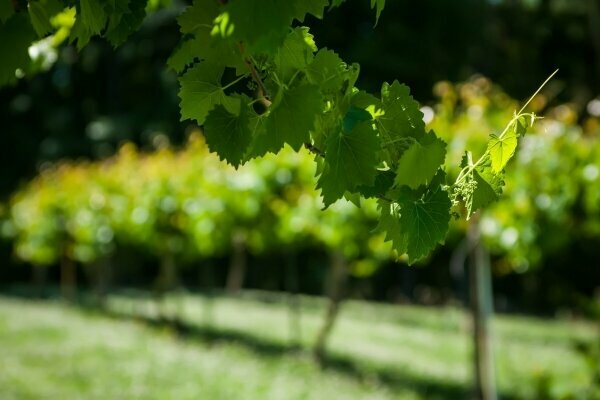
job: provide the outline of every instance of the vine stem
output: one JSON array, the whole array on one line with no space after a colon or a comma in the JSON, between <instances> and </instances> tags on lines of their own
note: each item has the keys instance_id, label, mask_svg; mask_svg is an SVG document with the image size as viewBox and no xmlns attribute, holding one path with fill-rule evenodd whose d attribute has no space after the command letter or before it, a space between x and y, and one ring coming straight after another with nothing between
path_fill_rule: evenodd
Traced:
<instances>
[{"instance_id":1,"label":"vine stem","mask_svg":"<svg viewBox=\"0 0 600 400\"><path fill-rule=\"evenodd\" d=\"M454 184L455 185L461 182L465 179L467 175L473 171L479 165L486 160L486 158L489 154L489 149L486 149L482 156L473 164L465 166L461 171ZM498 135L498 140L502 140L512 125L515 124L518 119L522 117L527 116L535 118L536 117L534 113L520 113L516 114L506 126L500 135Z\"/></svg>"},{"instance_id":2,"label":"vine stem","mask_svg":"<svg viewBox=\"0 0 600 400\"><path fill-rule=\"evenodd\" d=\"M556 69L540 86L521 108L514 116L511 120L506 126L500 135L498 135L498 139L502 140L512 125L520 118L524 116L528 116L532 118L536 118L535 113L523 113L524 110L554 76L558 73L559 69ZM453 186L458 184L462 182L472 171L484 161L489 154L489 149L486 149L483 155L473 164L468 165L463 168L460 172Z\"/></svg>"},{"instance_id":3,"label":"vine stem","mask_svg":"<svg viewBox=\"0 0 600 400\"><path fill-rule=\"evenodd\" d=\"M254 62L250 57L244 57L245 47L244 49L244 44L241 42L237 44L243 59L243 60L250 72L251 77L258 87L258 96L260 100L265 106L267 108L272 104L269 98L268 92L262 80L259 75Z\"/></svg>"},{"instance_id":4,"label":"vine stem","mask_svg":"<svg viewBox=\"0 0 600 400\"><path fill-rule=\"evenodd\" d=\"M306 142L305 144L304 142L304 147L307 149L312 153L322 157L325 157L325 153L320 149L315 146L311 143L310 142Z\"/></svg>"},{"instance_id":5,"label":"vine stem","mask_svg":"<svg viewBox=\"0 0 600 400\"><path fill-rule=\"evenodd\" d=\"M231 82L221 88L223 91L227 89L244 79L248 77L248 74L243 74L245 75L240 76Z\"/></svg>"},{"instance_id":6,"label":"vine stem","mask_svg":"<svg viewBox=\"0 0 600 400\"><path fill-rule=\"evenodd\" d=\"M524 110L543 88L554 76L558 73L559 69L556 69L540 86L537 90L529 99L523 106L519 111L518 114L521 114Z\"/></svg>"}]
</instances>

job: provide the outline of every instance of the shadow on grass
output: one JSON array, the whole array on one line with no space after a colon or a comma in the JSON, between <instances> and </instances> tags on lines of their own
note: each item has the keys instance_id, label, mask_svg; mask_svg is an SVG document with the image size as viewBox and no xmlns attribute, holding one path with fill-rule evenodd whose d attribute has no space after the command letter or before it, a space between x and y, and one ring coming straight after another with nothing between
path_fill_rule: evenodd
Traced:
<instances>
[{"instance_id":1,"label":"shadow on grass","mask_svg":"<svg viewBox=\"0 0 600 400\"><path fill-rule=\"evenodd\" d=\"M121 312L104 307L100 304L84 299L80 298L81 302L72 305L88 313L123 321L133 321L144 325L151 329L163 331L167 330L172 332L181 340L195 341L210 345L233 344L243 347L261 357L282 357L303 354L308 355L308 349L293 345L279 343L235 330L214 327L207 324L192 324L180 319L164 317L152 317L134 313ZM375 386L381 386L395 393L413 393L422 398L430 400L463 399L470 399L470 387L462 384L445 381L433 380L422 375L418 375L413 372L380 366L370 362L361 361L342 355L331 353L321 360L320 365L322 369L345 375L354 380ZM10 296L24 299L37 300L30 296L12 292ZM503 400L516 400L514 396L504 393L499 397Z\"/></svg>"},{"instance_id":2,"label":"shadow on grass","mask_svg":"<svg viewBox=\"0 0 600 400\"><path fill-rule=\"evenodd\" d=\"M411 373L373 365L368 365L344 356L332 354L325 357L319 364L322 369L345 375L355 380L378 386L382 386L394 392L401 393L413 392L422 398L434 400L459 399L469 399L470 389L466 386L449 382L433 381L424 376L419 376ZM298 346L288 345L264 339L238 331L202 325L194 325L178 319L149 317L119 312L103 308L86 306L84 310L119 320L135 321L153 329L170 330L182 340L197 341L210 345L229 344L236 344L263 357L280 357L288 355L308 354L307 350ZM509 397L501 396L502 399L513 400Z\"/></svg>"}]
</instances>

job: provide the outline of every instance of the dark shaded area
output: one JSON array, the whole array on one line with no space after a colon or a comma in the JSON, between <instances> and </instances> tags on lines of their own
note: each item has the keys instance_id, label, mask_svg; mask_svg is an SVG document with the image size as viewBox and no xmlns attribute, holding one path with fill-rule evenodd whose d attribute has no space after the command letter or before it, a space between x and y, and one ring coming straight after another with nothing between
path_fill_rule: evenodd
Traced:
<instances>
[{"instance_id":1,"label":"dark shaded area","mask_svg":"<svg viewBox=\"0 0 600 400\"><path fill-rule=\"evenodd\" d=\"M176 9L162 11L149 17L141 30L117 50L112 49L108 41L94 40L79 54L73 46L61 47L58 61L49 71L21 81L14 87L0 89L0 119L2 123L3 146L0 150L0 196L5 197L21 182L35 174L37 168L46 161L52 161L64 158L100 158L112 155L122 141L130 141L150 147L158 140L170 140L175 143L182 143L185 131L179 121L176 75L166 70L166 60L179 40L178 28L175 22Z\"/></svg>"},{"instance_id":2,"label":"dark shaded area","mask_svg":"<svg viewBox=\"0 0 600 400\"><path fill-rule=\"evenodd\" d=\"M370 91L378 91L382 81L399 80L408 84L417 98L424 103L432 98L431 85L440 80L463 81L475 73L484 74L500 85L513 97L524 98L557 67L561 70L559 78L564 89L560 94L560 99L584 101L600 93L600 52L595 13L599 5L593 0L536 0L526 1L504 0L439 0L411 1L388 1L378 25L373 29L374 19L366 1L348 1L343 7L328 14L322 24L315 22L313 30L321 45L335 49L348 61L355 61L361 64L361 83Z\"/></svg>"},{"instance_id":3,"label":"dark shaded area","mask_svg":"<svg viewBox=\"0 0 600 400\"><path fill-rule=\"evenodd\" d=\"M494 277L494 303L496 312L509 313L532 313L543 316L551 316L560 311L568 311L580 316L593 318L598 311L592 307L599 276L596 242L576 241L573 246L552 257L541 267L522 274L513 273ZM395 303L409 303L431 305L466 304L468 284L466 275L453 276L450 270L449 261L453 245L439 249L425 264L410 267L392 262L381 266L373 275L367 278L349 277L346 292L348 297ZM143 251L128 247L119 247L117 252L108 262L110 266L110 287L128 287L146 290L155 288L160 266L158 260ZM196 263L179 262L178 280L186 290L204 290L224 287L227 279L229 259L226 255ZM248 266L243 288L273 291L289 291L284 256L276 255L257 257L248 254ZM308 249L296 255L298 265L297 292L314 296L323 294L329 263L328 256L315 249ZM0 269L0 285L35 285L35 270L30 265L15 261ZM94 278L83 265L77 265L78 286L85 289L94 289ZM46 283L56 284L60 277L60 267L56 266L44 267ZM8 256L12 248L5 242L0 248Z\"/></svg>"}]
</instances>

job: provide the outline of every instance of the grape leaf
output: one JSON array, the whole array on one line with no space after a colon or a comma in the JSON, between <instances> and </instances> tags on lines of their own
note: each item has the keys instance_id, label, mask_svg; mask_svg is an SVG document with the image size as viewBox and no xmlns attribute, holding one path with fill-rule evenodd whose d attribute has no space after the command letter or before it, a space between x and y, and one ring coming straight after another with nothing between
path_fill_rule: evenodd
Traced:
<instances>
[{"instance_id":1,"label":"grape leaf","mask_svg":"<svg viewBox=\"0 0 600 400\"><path fill-rule=\"evenodd\" d=\"M490 154L492 170L497 173L502 171L515 152L518 142L518 137L526 132L524 118L518 118L509 126L506 132L499 136L495 135L492 135L488 144L488 150Z\"/></svg>"},{"instance_id":2,"label":"grape leaf","mask_svg":"<svg viewBox=\"0 0 600 400\"><path fill-rule=\"evenodd\" d=\"M400 213L398 204L386 200L380 199L378 201L378 207L380 210L380 215L379 222L375 230L377 232L385 233L384 240L387 241L392 242L392 246L398 255L402 255L406 253L408 245L408 239L400 224Z\"/></svg>"},{"instance_id":3,"label":"grape leaf","mask_svg":"<svg viewBox=\"0 0 600 400\"><path fill-rule=\"evenodd\" d=\"M64 7L56 0L43 0L39 1L31 1L28 3L28 7L31 23L38 36L42 37L54 30L53 26L50 22L50 18L62 11Z\"/></svg>"},{"instance_id":4,"label":"grape leaf","mask_svg":"<svg viewBox=\"0 0 600 400\"><path fill-rule=\"evenodd\" d=\"M71 43L77 41L77 47L79 51L86 46L89 42L93 34L87 27L81 18L76 18L75 22L71 31L70 38Z\"/></svg>"},{"instance_id":5,"label":"grape leaf","mask_svg":"<svg viewBox=\"0 0 600 400\"><path fill-rule=\"evenodd\" d=\"M373 114L377 114L377 110L381 108L381 101L376 97L371 94L364 91L358 91L352 96L351 103L353 106L369 110Z\"/></svg>"},{"instance_id":6,"label":"grape leaf","mask_svg":"<svg viewBox=\"0 0 600 400\"><path fill-rule=\"evenodd\" d=\"M501 194L504 183L502 174L497 174L492 171L489 158L486 162L478 166L472 171L465 176L465 179L458 183L455 189L455 193L461 197L465 205L468 220L474 212L487 206L497 200ZM467 165L467 155L463 159L461 166L464 167Z\"/></svg>"},{"instance_id":7,"label":"grape leaf","mask_svg":"<svg viewBox=\"0 0 600 400\"><path fill-rule=\"evenodd\" d=\"M211 0L195 0L192 6L186 8L184 12L179 16L177 20L180 26L181 33L186 34L193 34L200 31L209 33L213 28L215 18L219 15L219 2Z\"/></svg>"},{"instance_id":8,"label":"grape leaf","mask_svg":"<svg viewBox=\"0 0 600 400\"><path fill-rule=\"evenodd\" d=\"M502 189L504 182L501 175L493 173L489 167L483 168L477 167L474 171L473 176L477 185L473 194L470 212L471 213L483 208L496 201L502 193Z\"/></svg>"},{"instance_id":9,"label":"grape leaf","mask_svg":"<svg viewBox=\"0 0 600 400\"><path fill-rule=\"evenodd\" d=\"M252 54L261 53L273 54L283 42L289 30L289 27L294 19L303 20L306 14L310 13L318 17L322 17L323 11L328 2L327 0L264 0L260 1L230 0L227 4L224 11L217 17L214 32L219 34L223 37L231 37L246 44L246 50Z\"/></svg>"},{"instance_id":10,"label":"grape leaf","mask_svg":"<svg viewBox=\"0 0 600 400\"><path fill-rule=\"evenodd\" d=\"M393 171L389 170L379 170L376 172L375 179L373 185L361 185L357 187L357 191L366 198L380 198L385 197L386 193L392 188L395 179L395 175Z\"/></svg>"},{"instance_id":11,"label":"grape leaf","mask_svg":"<svg viewBox=\"0 0 600 400\"><path fill-rule=\"evenodd\" d=\"M197 60L210 60L228 67L235 68L239 76L247 69L237 43L223 40L219 37L211 34L214 26L214 20L219 14L219 6L217 1L207 0L196 0L192 6L188 7L178 19L181 31L186 37L174 51L167 62L168 66L177 72L183 71L185 67L193 63Z\"/></svg>"},{"instance_id":12,"label":"grape leaf","mask_svg":"<svg viewBox=\"0 0 600 400\"><path fill-rule=\"evenodd\" d=\"M385 83L382 88L381 95L381 107L384 114L375 119L382 139L382 145L387 156L386 160L391 167L396 168L401 155L408 146L413 143L414 139L420 140L425 134L425 125L423 121L423 115L419 108L419 104L410 96L410 92L408 87L399 83L398 81L394 81L391 85Z\"/></svg>"},{"instance_id":13,"label":"grape leaf","mask_svg":"<svg viewBox=\"0 0 600 400\"><path fill-rule=\"evenodd\" d=\"M318 149L324 150L326 145L326 141L330 133L340 129L340 113L336 110L323 111L318 115L315 121L315 128L311 132L312 145L313 145ZM325 97L325 109L327 106L327 98Z\"/></svg>"},{"instance_id":14,"label":"grape leaf","mask_svg":"<svg viewBox=\"0 0 600 400\"><path fill-rule=\"evenodd\" d=\"M327 6L330 0L294 0L295 6L295 13L294 17L301 22L304 21L306 14L312 14L318 18L322 18L324 10Z\"/></svg>"},{"instance_id":15,"label":"grape leaf","mask_svg":"<svg viewBox=\"0 0 600 400\"><path fill-rule=\"evenodd\" d=\"M339 91L344 81L347 67L346 65L336 53L327 49L320 49L308 67L306 71L308 79L313 83L320 86L321 90L325 93L330 92Z\"/></svg>"},{"instance_id":16,"label":"grape leaf","mask_svg":"<svg viewBox=\"0 0 600 400\"><path fill-rule=\"evenodd\" d=\"M309 32L308 28L304 27L298 27L290 32L286 38L282 46L278 49L274 58L275 64L277 68L278 76L286 83L297 71L305 71L309 63L312 61L314 52L317 50L313 37Z\"/></svg>"},{"instance_id":17,"label":"grape leaf","mask_svg":"<svg viewBox=\"0 0 600 400\"><path fill-rule=\"evenodd\" d=\"M268 146L265 146L267 150L276 153L283 147L284 143L288 143L294 150L298 151L303 144L309 140L310 136L309 132L315 127L315 117L323 111L323 103L318 87L312 85L304 84L288 90L282 90L271 107L272 109L266 123L266 127L268 138Z\"/></svg>"},{"instance_id":18,"label":"grape leaf","mask_svg":"<svg viewBox=\"0 0 600 400\"><path fill-rule=\"evenodd\" d=\"M366 92L362 91L353 91L352 96L350 101L351 107L356 107L364 110L370 114L372 119L377 122L377 121L383 113L381 102L378 98ZM380 137L384 137L383 136L380 131ZM389 155L389 152L384 152L384 153Z\"/></svg>"},{"instance_id":19,"label":"grape leaf","mask_svg":"<svg viewBox=\"0 0 600 400\"><path fill-rule=\"evenodd\" d=\"M248 151L244 158L244 162L254 158L263 156L269 151L271 145L269 136L266 130L266 122L267 118L265 114L260 115L255 113L250 119L249 124L252 136L252 142Z\"/></svg>"},{"instance_id":20,"label":"grape leaf","mask_svg":"<svg viewBox=\"0 0 600 400\"><path fill-rule=\"evenodd\" d=\"M375 26L378 23L381 13L383 10L385 6L385 0L371 0L371 8L376 8L376 21Z\"/></svg>"},{"instance_id":21,"label":"grape leaf","mask_svg":"<svg viewBox=\"0 0 600 400\"><path fill-rule=\"evenodd\" d=\"M351 132L358 123L366 121L371 121L372 117L370 113L363 109L358 107L350 106L343 119L342 125L345 132Z\"/></svg>"},{"instance_id":22,"label":"grape leaf","mask_svg":"<svg viewBox=\"0 0 600 400\"><path fill-rule=\"evenodd\" d=\"M110 30L114 27L118 25L123 15L129 11L129 6L130 0L106 0L106 11L109 16L109 24L107 30Z\"/></svg>"},{"instance_id":23,"label":"grape leaf","mask_svg":"<svg viewBox=\"0 0 600 400\"><path fill-rule=\"evenodd\" d=\"M196 61L196 57L198 56L197 47L201 46L202 38L194 38L183 41L181 41L178 46L173 52L167 61L167 66L173 70L178 73L182 72L186 67Z\"/></svg>"},{"instance_id":24,"label":"grape leaf","mask_svg":"<svg viewBox=\"0 0 600 400\"><path fill-rule=\"evenodd\" d=\"M447 193L437 185L424 191L416 191L406 188L395 194L394 201L379 199L378 204L381 213L379 224L376 230L380 232L385 232L385 241L391 241L394 249L399 255L406 253L410 264L428 255L435 246L444 240L449 226L451 201Z\"/></svg>"},{"instance_id":25,"label":"grape leaf","mask_svg":"<svg viewBox=\"0 0 600 400\"><path fill-rule=\"evenodd\" d=\"M400 206L400 225L407 238L407 254L409 258L409 264L424 257L430 253L436 245L445 239L449 224L451 203L448 193L437 187L416 198L414 196L414 192L407 196L400 196L398 203Z\"/></svg>"},{"instance_id":26,"label":"grape leaf","mask_svg":"<svg viewBox=\"0 0 600 400\"><path fill-rule=\"evenodd\" d=\"M229 42L220 40L207 36L196 34L198 35L182 42L173 52L167 62L167 64L170 68L179 73L183 71L187 66L192 64L198 60L206 60L218 63L226 67L235 68L238 75L241 75L247 72L247 67L244 63L243 59L239 52L233 44Z\"/></svg>"},{"instance_id":27,"label":"grape leaf","mask_svg":"<svg viewBox=\"0 0 600 400\"><path fill-rule=\"evenodd\" d=\"M146 15L145 9L147 4L147 0L129 0L128 2L120 0L115 0L115 3L121 3L119 7L123 7L123 3L127 4L127 9L119 15L119 13L114 13L110 15L108 28L105 36L114 47L116 47L124 43L128 37L140 27Z\"/></svg>"},{"instance_id":28,"label":"grape leaf","mask_svg":"<svg viewBox=\"0 0 600 400\"><path fill-rule=\"evenodd\" d=\"M316 187L321 189L324 204L328 206L343 196L345 191L354 189L358 185L372 185L375 179L377 160L377 152L379 148L379 141L371 121L366 121L357 124L352 131L348 132L341 129L329 136L325 153L325 165Z\"/></svg>"},{"instance_id":29,"label":"grape leaf","mask_svg":"<svg viewBox=\"0 0 600 400\"><path fill-rule=\"evenodd\" d=\"M253 131L250 126L251 118L256 114L250 106L246 106L251 100L246 96L242 96L240 111L239 115L233 114L221 105L217 105L207 116L204 127L204 134L210 150L217 153L221 160L225 160L236 168L240 165L249 146L252 140Z\"/></svg>"},{"instance_id":30,"label":"grape leaf","mask_svg":"<svg viewBox=\"0 0 600 400\"><path fill-rule=\"evenodd\" d=\"M180 79L181 88L179 92L181 113L181 120L190 119L196 120L199 125L203 124L210 110L219 104L224 105L231 113L237 107L239 107L239 99L233 98L226 95L221 84L221 78L225 67L209 62L202 62L189 69Z\"/></svg>"},{"instance_id":31,"label":"grape leaf","mask_svg":"<svg viewBox=\"0 0 600 400\"><path fill-rule=\"evenodd\" d=\"M385 6L385 0L370 0L371 8L376 8L376 25L382 12ZM332 0L330 8L338 7L346 1L347 0Z\"/></svg>"},{"instance_id":32,"label":"grape leaf","mask_svg":"<svg viewBox=\"0 0 600 400\"><path fill-rule=\"evenodd\" d=\"M253 53L262 52L272 54L284 41L294 16L299 13L295 3L299 0L290 1L270 0L255 1L239 0L230 0L227 4L224 11L216 18L215 32L224 38L231 37L237 41L246 43L246 51Z\"/></svg>"},{"instance_id":33,"label":"grape leaf","mask_svg":"<svg viewBox=\"0 0 600 400\"><path fill-rule=\"evenodd\" d=\"M395 182L396 185L406 185L414 189L421 185L426 184L433 178L437 171L444 163L446 152L446 144L433 133L429 133L419 142L414 142L402 155L398 163Z\"/></svg>"},{"instance_id":34,"label":"grape leaf","mask_svg":"<svg viewBox=\"0 0 600 400\"><path fill-rule=\"evenodd\" d=\"M100 33L104 29L107 20L107 16L101 3L100 0L80 0L80 18L87 30L94 34Z\"/></svg>"},{"instance_id":35,"label":"grape leaf","mask_svg":"<svg viewBox=\"0 0 600 400\"><path fill-rule=\"evenodd\" d=\"M172 69L177 72L183 71L185 67L189 65L206 54L209 43L212 39L210 33L213 29L214 21L219 12L218 2L214 1L200 0L195 0L193 4L185 9L185 10L177 19L182 34L187 35L192 35L191 37L181 41L179 45L173 52L166 64Z\"/></svg>"}]
</instances>

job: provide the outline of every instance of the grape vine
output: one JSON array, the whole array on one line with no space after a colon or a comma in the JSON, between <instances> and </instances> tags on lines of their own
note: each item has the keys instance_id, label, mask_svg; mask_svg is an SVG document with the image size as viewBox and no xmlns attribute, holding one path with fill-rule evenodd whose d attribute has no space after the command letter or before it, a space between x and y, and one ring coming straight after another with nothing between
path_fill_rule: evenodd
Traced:
<instances>
[{"instance_id":1,"label":"grape vine","mask_svg":"<svg viewBox=\"0 0 600 400\"><path fill-rule=\"evenodd\" d=\"M384 83L378 96L356 88L360 65L346 63L332 49L320 48L307 27L301 25L307 15L322 18L327 9L339 6L344 0L196 0L177 19L183 38L168 60L168 67L179 75L181 119L193 121L202 127L208 148L223 160L237 168L251 159L278 152L287 145L298 152L303 146L313 153L317 167L317 185L326 208L343 197L360 205L361 198L377 198L380 214L378 230L384 232L398 254L407 254L411 263L427 256L437 244L444 241L452 214L464 210L466 217L495 200L501 194L503 169L515 152L519 138L536 119L534 114L519 111L500 135L491 135L486 152L475 162L471 153L465 154L460 175L454 183L448 183L443 167L446 155L446 143L425 127L419 103L413 99L407 86L398 82ZM35 38L51 37L56 46L68 39L82 49L93 36L102 36L116 47L141 25L145 14L160 5L159 1L135 0L31 0L22 8L19 2L4 2L0 9L0 52L12 55L0 62L0 84L15 80L15 71L27 72L27 48ZM385 0L370 0L376 24L385 5Z\"/></svg>"}]
</instances>

